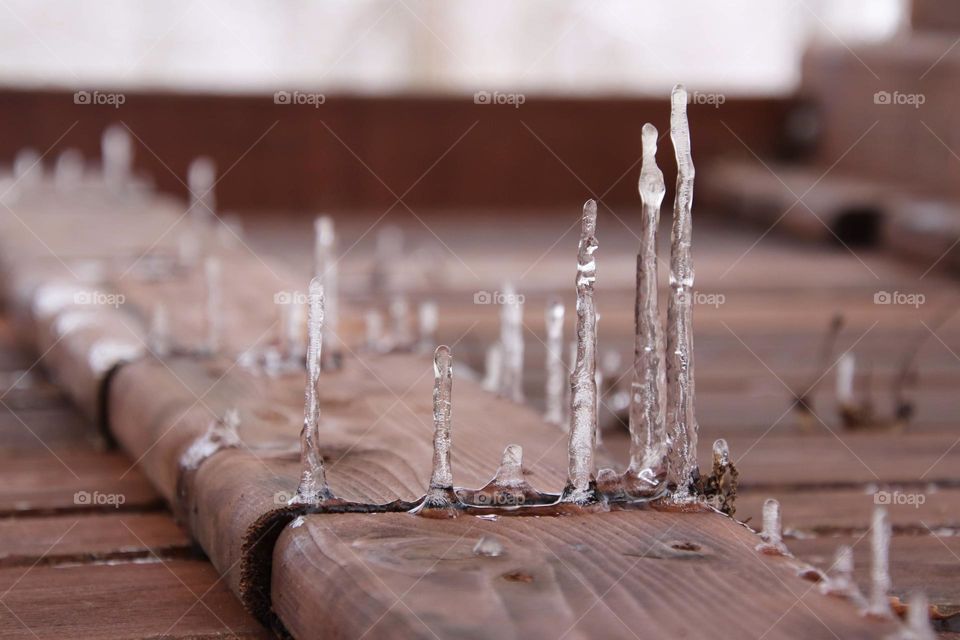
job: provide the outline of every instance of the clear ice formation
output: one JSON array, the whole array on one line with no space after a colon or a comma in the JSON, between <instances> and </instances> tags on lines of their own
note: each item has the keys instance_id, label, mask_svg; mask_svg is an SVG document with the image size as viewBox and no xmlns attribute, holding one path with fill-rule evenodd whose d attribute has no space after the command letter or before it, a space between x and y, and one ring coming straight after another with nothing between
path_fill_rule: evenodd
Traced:
<instances>
[{"instance_id":1,"label":"clear ice formation","mask_svg":"<svg viewBox=\"0 0 960 640\"><path fill-rule=\"evenodd\" d=\"M485 355L485 374L482 384L482 388L488 392L499 393L501 385L501 378L503 355L502 348L500 342L495 342L488 346Z\"/></svg>"},{"instance_id":2,"label":"clear ice formation","mask_svg":"<svg viewBox=\"0 0 960 640\"><path fill-rule=\"evenodd\" d=\"M588 200L584 205L578 254L576 322L577 346L576 363L570 380L571 394L571 420L568 447L568 477L564 500L583 504L593 500L594 452L597 426L596 345L596 309L593 297L596 278L596 251L598 247L596 236L597 209L595 200Z\"/></svg>"},{"instance_id":3,"label":"clear ice formation","mask_svg":"<svg viewBox=\"0 0 960 640\"><path fill-rule=\"evenodd\" d=\"M333 221L330 216L320 216L314 221L315 234L314 257L314 275L321 278L324 289L324 330L323 341L325 346L320 364L325 371L337 368L340 357L338 336L338 269L336 253L336 236Z\"/></svg>"},{"instance_id":4,"label":"clear ice formation","mask_svg":"<svg viewBox=\"0 0 960 640\"><path fill-rule=\"evenodd\" d=\"M389 306L389 311L392 331L391 340L393 348L398 349L405 349L410 347L413 342L412 329L411 329L409 304L407 298L402 295L395 296Z\"/></svg>"},{"instance_id":5,"label":"clear ice formation","mask_svg":"<svg viewBox=\"0 0 960 640\"><path fill-rule=\"evenodd\" d=\"M216 201L214 189L216 178L216 170L213 160L203 155L193 160L188 169L187 180L190 197L189 215L198 232L211 225L216 213Z\"/></svg>"},{"instance_id":6,"label":"clear ice formation","mask_svg":"<svg viewBox=\"0 0 960 640\"><path fill-rule=\"evenodd\" d=\"M629 492L652 492L660 485L667 473L666 463L669 446L664 420L665 379L663 333L660 319L658 299L658 275L656 237L660 216L660 208L665 192L663 175L656 163L658 131L654 126L648 123L642 129L642 163L639 181L639 191L642 203L642 226L639 252L637 258L637 287L635 305L635 347L629 411L629 427L631 438L630 463L626 477Z\"/></svg>"},{"instance_id":7,"label":"clear ice formation","mask_svg":"<svg viewBox=\"0 0 960 640\"><path fill-rule=\"evenodd\" d=\"M856 366L855 356L852 353L848 352L842 355L837 362L836 369L836 398L838 403L845 406L851 406L855 404L854 391L854 382Z\"/></svg>"},{"instance_id":8,"label":"clear ice formation","mask_svg":"<svg viewBox=\"0 0 960 640\"><path fill-rule=\"evenodd\" d=\"M908 598L908 607L906 623L897 636L895 636L896 640L936 640L937 636L930 624L929 602L925 594L920 591L913 591Z\"/></svg>"},{"instance_id":9,"label":"clear ice formation","mask_svg":"<svg viewBox=\"0 0 960 640\"><path fill-rule=\"evenodd\" d=\"M305 397L304 423L301 433L301 477L296 495L292 499L290 503L315 504L333 497L327 484L323 461L319 446L318 434L320 413L319 404L319 395L320 361L322 349L322 332L324 320L324 293L321 278L315 277L311 280L309 288L307 321L308 329L307 374Z\"/></svg>"},{"instance_id":10,"label":"clear ice formation","mask_svg":"<svg viewBox=\"0 0 960 640\"><path fill-rule=\"evenodd\" d=\"M433 444L433 465L429 489L424 501L424 508L448 508L452 506L453 482L451 463L451 444L452 378L453 374L452 355L449 347L441 345L436 348L434 356L434 376L435 380L433 398L434 437Z\"/></svg>"},{"instance_id":11,"label":"clear ice formation","mask_svg":"<svg viewBox=\"0 0 960 640\"><path fill-rule=\"evenodd\" d=\"M700 480L696 456L698 429L695 413L694 357L692 324L694 271L691 257L692 223L691 213L693 193L694 169L691 155L689 127L686 114L687 94L682 85L676 85L671 96L670 136L674 147L678 172L671 235L670 279L670 296L668 302L666 362L666 429L670 444L667 469L669 484L676 486L671 497L674 502L682 503L694 500L695 484Z\"/></svg>"},{"instance_id":12,"label":"clear ice formation","mask_svg":"<svg viewBox=\"0 0 960 640\"><path fill-rule=\"evenodd\" d=\"M457 494L463 504L475 507L486 507L515 508L525 506L549 504L556 502L557 496L553 494L543 494L532 487L525 479L522 462L522 448L515 444L510 444L504 450L499 467L493 479L481 489L476 490L458 489Z\"/></svg>"},{"instance_id":13,"label":"clear ice formation","mask_svg":"<svg viewBox=\"0 0 960 640\"><path fill-rule=\"evenodd\" d=\"M204 316L205 322L205 342L204 349L207 354L214 355L218 354L221 347L223 312L223 305L221 271L221 265L219 259L212 257L207 257L204 264L205 302Z\"/></svg>"},{"instance_id":14,"label":"clear ice formation","mask_svg":"<svg viewBox=\"0 0 960 640\"><path fill-rule=\"evenodd\" d=\"M436 343L436 334L439 322L439 313L437 303L431 300L420 301L417 309L419 344L420 350L426 350Z\"/></svg>"},{"instance_id":15,"label":"clear ice formation","mask_svg":"<svg viewBox=\"0 0 960 640\"><path fill-rule=\"evenodd\" d=\"M502 294L503 300L500 311L501 329L500 343L502 350L502 370L500 376L500 395L521 404L524 400L523 387L523 365L524 351L523 328L523 303L511 283L505 283Z\"/></svg>"},{"instance_id":16,"label":"clear ice formation","mask_svg":"<svg viewBox=\"0 0 960 640\"><path fill-rule=\"evenodd\" d=\"M116 195L124 192L130 183L133 171L133 150L131 138L126 128L116 123L107 127L104 131L101 138L101 150L103 166L103 180L108 190Z\"/></svg>"},{"instance_id":17,"label":"clear ice formation","mask_svg":"<svg viewBox=\"0 0 960 640\"><path fill-rule=\"evenodd\" d=\"M563 361L563 326L565 311L563 303L557 298L549 302L545 312L546 342L546 363L545 402L546 406L544 420L550 424L563 425L565 416L564 405L564 382L567 375L566 368Z\"/></svg>"},{"instance_id":18,"label":"clear ice formation","mask_svg":"<svg viewBox=\"0 0 960 640\"><path fill-rule=\"evenodd\" d=\"M846 598L859 607L863 607L866 602L853 576L854 564L853 549L848 545L841 545L837 550L834 561L827 573L827 577L820 585L821 594Z\"/></svg>"},{"instance_id":19,"label":"clear ice formation","mask_svg":"<svg viewBox=\"0 0 960 640\"><path fill-rule=\"evenodd\" d=\"M166 307L162 302L159 302L153 307L148 334L148 346L150 351L158 358L165 358L169 356L172 350L168 315Z\"/></svg>"},{"instance_id":20,"label":"clear ice formation","mask_svg":"<svg viewBox=\"0 0 960 640\"><path fill-rule=\"evenodd\" d=\"M229 409L224 413L223 417L212 421L203 435L194 440L182 455L179 461L180 469L189 471L197 469L201 463L215 453L223 449L236 447L240 446L241 442L238 432L239 421L239 415L236 409Z\"/></svg>"},{"instance_id":21,"label":"clear ice formation","mask_svg":"<svg viewBox=\"0 0 960 640\"><path fill-rule=\"evenodd\" d=\"M775 499L770 498L764 502L762 510L762 520L763 528L760 535L762 542L756 546L757 551L769 555L779 555L786 556L790 555L782 539L782 533L781 510L779 502Z\"/></svg>"},{"instance_id":22,"label":"clear ice formation","mask_svg":"<svg viewBox=\"0 0 960 640\"><path fill-rule=\"evenodd\" d=\"M889 618L892 614L888 596L891 586L891 580L889 572L889 557L891 533L891 525L885 508L879 506L873 511L871 533L871 587L867 609L868 615L883 618Z\"/></svg>"}]
</instances>

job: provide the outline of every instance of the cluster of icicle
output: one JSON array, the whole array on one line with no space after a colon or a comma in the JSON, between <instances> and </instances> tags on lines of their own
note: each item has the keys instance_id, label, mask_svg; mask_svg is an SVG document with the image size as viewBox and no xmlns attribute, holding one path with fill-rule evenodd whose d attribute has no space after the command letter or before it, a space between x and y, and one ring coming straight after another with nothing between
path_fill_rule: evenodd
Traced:
<instances>
[{"instance_id":1,"label":"cluster of icicle","mask_svg":"<svg viewBox=\"0 0 960 640\"><path fill-rule=\"evenodd\" d=\"M797 567L800 575L819 583L819 590L824 595L846 599L856 606L863 615L883 620L895 620L890 595L892 584L889 569L890 543L892 533L888 515L884 507L878 506L874 509L870 531L871 566L869 594L863 594L854 578L854 562L853 549L847 545L841 545L837 550L833 561L826 573L800 562ZM916 590L908 597L906 621L891 638L895 640L933 640L936 636L930 624L930 610L926 595ZM783 534L780 503L771 497L763 504L761 540L755 550L765 555L780 556L793 559L783 540Z\"/></svg>"}]
</instances>

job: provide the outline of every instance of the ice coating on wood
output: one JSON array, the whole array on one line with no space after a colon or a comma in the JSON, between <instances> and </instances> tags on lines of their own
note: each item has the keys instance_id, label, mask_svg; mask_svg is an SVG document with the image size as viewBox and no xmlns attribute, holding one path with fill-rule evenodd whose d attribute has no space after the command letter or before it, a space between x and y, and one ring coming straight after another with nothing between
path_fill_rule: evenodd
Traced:
<instances>
[{"instance_id":1,"label":"ice coating on wood","mask_svg":"<svg viewBox=\"0 0 960 640\"><path fill-rule=\"evenodd\" d=\"M214 190L216 171L214 162L209 157L201 156L194 159L189 166L187 176L188 188L190 192L190 218L196 224L210 224L216 213L216 202Z\"/></svg>"},{"instance_id":2,"label":"ice coating on wood","mask_svg":"<svg viewBox=\"0 0 960 640\"><path fill-rule=\"evenodd\" d=\"M311 280L309 289L307 322L308 328L307 373L305 396L304 422L301 434L301 477L297 492L291 502L312 504L331 498L332 494L327 485L323 461L319 446L318 435L320 410L318 389L320 374L320 360L322 349L322 338L324 294L321 278L315 277Z\"/></svg>"},{"instance_id":3,"label":"ice coating on wood","mask_svg":"<svg viewBox=\"0 0 960 640\"><path fill-rule=\"evenodd\" d=\"M224 413L223 417L212 421L203 435L194 440L180 458L179 465L182 470L193 470L198 468L202 462L215 453L223 449L237 447L241 444L238 432L239 421L239 415L236 409L229 409Z\"/></svg>"},{"instance_id":4,"label":"ice coating on wood","mask_svg":"<svg viewBox=\"0 0 960 640\"><path fill-rule=\"evenodd\" d=\"M884 618L891 617L891 609L888 596L891 586L891 580L889 572L889 559L891 532L891 527L886 509L879 506L873 511L871 533L871 586L867 611L869 615Z\"/></svg>"},{"instance_id":5,"label":"ice coating on wood","mask_svg":"<svg viewBox=\"0 0 960 640\"><path fill-rule=\"evenodd\" d=\"M171 342L168 313L166 307L163 303L158 302L153 308L148 335L148 343L150 351L158 358L164 358L169 356L171 352Z\"/></svg>"},{"instance_id":6,"label":"ice coating on wood","mask_svg":"<svg viewBox=\"0 0 960 640\"><path fill-rule=\"evenodd\" d=\"M510 444L505 449L502 455L501 462L493 482L499 487L519 487L526 484L523 476L522 467L522 447L515 444Z\"/></svg>"},{"instance_id":7,"label":"ice coating on wood","mask_svg":"<svg viewBox=\"0 0 960 640\"><path fill-rule=\"evenodd\" d=\"M564 383L567 373L563 360L563 326L565 311L563 303L558 298L549 302L545 312L546 344L546 363L545 402L546 406L544 420L549 423L557 425L563 425L565 416L564 405Z\"/></svg>"},{"instance_id":8,"label":"ice coating on wood","mask_svg":"<svg viewBox=\"0 0 960 640\"><path fill-rule=\"evenodd\" d=\"M429 489L425 502L425 506L434 507L450 506L449 496L453 489L453 480L451 464L451 444L452 380L453 372L451 351L449 347L442 345L437 347L434 356L434 372L433 411L434 427L433 450L433 465Z\"/></svg>"},{"instance_id":9,"label":"ice coating on wood","mask_svg":"<svg viewBox=\"0 0 960 640\"><path fill-rule=\"evenodd\" d=\"M121 193L126 189L132 179L133 155L133 148L131 138L126 128L116 123L107 127L104 131L101 138L101 150L103 170L103 179L107 189L116 194Z\"/></svg>"},{"instance_id":10,"label":"ice coating on wood","mask_svg":"<svg viewBox=\"0 0 960 640\"><path fill-rule=\"evenodd\" d=\"M782 540L782 531L781 510L779 502L775 499L770 498L764 502L762 510L762 518L763 528L760 535L763 542L757 545L756 550L769 555L790 555Z\"/></svg>"},{"instance_id":11,"label":"ice coating on wood","mask_svg":"<svg viewBox=\"0 0 960 640\"><path fill-rule=\"evenodd\" d=\"M475 555L487 557L497 557L503 555L504 551L503 545L494 538L484 536L479 539L473 548L473 552Z\"/></svg>"},{"instance_id":12,"label":"ice coating on wood","mask_svg":"<svg viewBox=\"0 0 960 640\"><path fill-rule=\"evenodd\" d=\"M593 297L596 278L596 252L598 245L595 237L597 217L596 201L588 200L584 205L580 240L578 251L576 323L577 350L574 370L570 380L571 394L571 420L568 447L568 478L565 499L576 502L585 502L591 499L591 483L594 471L594 451L597 427L596 344L596 310Z\"/></svg>"},{"instance_id":13,"label":"ice coating on wood","mask_svg":"<svg viewBox=\"0 0 960 640\"><path fill-rule=\"evenodd\" d=\"M820 585L820 591L825 595L847 598L859 606L865 605L865 600L853 576L854 566L853 549L848 545L841 545L837 550L834 561L827 573L827 577Z\"/></svg>"},{"instance_id":14,"label":"ice coating on wood","mask_svg":"<svg viewBox=\"0 0 960 640\"><path fill-rule=\"evenodd\" d=\"M389 306L389 311L392 329L392 339L393 347L402 349L410 347L413 341L411 325L409 304L405 296L398 295L391 302Z\"/></svg>"},{"instance_id":15,"label":"ice coating on wood","mask_svg":"<svg viewBox=\"0 0 960 640\"><path fill-rule=\"evenodd\" d=\"M503 360L502 348L499 342L495 342L489 345L485 353L485 373L481 388L489 392L498 393L501 385L502 360Z\"/></svg>"},{"instance_id":16,"label":"ice coating on wood","mask_svg":"<svg viewBox=\"0 0 960 640\"><path fill-rule=\"evenodd\" d=\"M500 384L500 395L519 403L524 402L523 385L523 363L524 351L523 328L523 307L522 298L516 294L514 286L510 283L506 283L503 287L500 314L500 342L502 350L502 366Z\"/></svg>"},{"instance_id":17,"label":"ice coating on wood","mask_svg":"<svg viewBox=\"0 0 960 640\"><path fill-rule=\"evenodd\" d=\"M220 260L214 257L208 257L204 263L205 303L205 351L209 354L214 355L218 353L221 347L223 312L223 304Z\"/></svg>"},{"instance_id":18,"label":"ice coating on wood","mask_svg":"<svg viewBox=\"0 0 960 640\"><path fill-rule=\"evenodd\" d=\"M670 136L674 147L678 171L671 236L670 277L670 296L668 302L666 364L666 429L670 444L668 456L668 481L675 486L672 499L677 502L688 502L694 498L692 485L699 477L696 455L698 430L694 405L695 398L692 317L693 305L692 290L694 275L691 253L692 229L691 211L692 207L694 172L691 154L689 127L686 114L687 94L682 85L676 85L671 96Z\"/></svg>"},{"instance_id":19,"label":"ice coating on wood","mask_svg":"<svg viewBox=\"0 0 960 640\"><path fill-rule=\"evenodd\" d=\"M925 594L920 591L914 591L908 596L907 603L908 607L905 625L894 638L898 640L936 640L937 636L930 623L930 616L929 603Z\"/></svg>"},{"instance_id":20,"label":"ice coating on wood","mask_svg":"<svg viewBox=\"0 0 960 640\"><path fill-rule=\"evenodd\" d=\"M314 222L315 234L314 257L314 275L321 278L324 289L324 348L321 366L326 370L335 369L339 360L338 319L338 273L336 253L336 236L333 221L330 216L320 216Z\"/></svg>"},{"instance_id":21,"label":"ice coating on wood","mask_svg":"<svg viewBox=\"0 0 960 640\"><path fill-rule=\"evenodd\" d=\"M429 299L419 303L417 311L418 323L419 344L421 349L427 349L436 343L436 334L439 322L439 315L437 303Z\"/></svg>"},{"instance_id":22,"label":"ice coating on wood","mask_svg":"<svg viewBox=\"0 0 960 640\"><path fill-rule=\"evenodd\" d=\"M836 399L840 404L849 406L855 404L854 393L854 382L856 366L855 356L852 353L848 352L842 355L837 362L836 369Z\"/></svg>"}]
</instances>

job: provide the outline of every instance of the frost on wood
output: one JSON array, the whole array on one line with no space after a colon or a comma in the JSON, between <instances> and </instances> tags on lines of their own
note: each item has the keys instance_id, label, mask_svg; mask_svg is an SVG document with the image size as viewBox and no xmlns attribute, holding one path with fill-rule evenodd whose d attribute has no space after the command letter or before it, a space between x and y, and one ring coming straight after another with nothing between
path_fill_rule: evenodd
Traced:
<instances>
[{"instance_id":1,"label":"frost on wood","mask_svg":"<svg viewBox=\"0 0 960 640\"><path fill-rule=\"evenodd\" d=\"M852 547L842 544L837 550L834 561L827 573L827 577L820 585L820 591L824 594L848 599L859 607L865 606L865 600L854 578L854 560Z\"/></svg>"},{"instance_id":2,"label":"frost on wood","mask_svg":"<svg viewBox=\"0 0 960 640\"><path fill-rule=\"evenodd\" d=\"M500 342L502 350L502 367L500 381L500 395L519 403L525 401L522 387L523 379L523 364L524 352L523 329L523 307L522 298L518 296L512 284L507 282L503 288L500 313L501 329Z\"/></svg>"},{"instance_id":3,"label":"frost on wood","mask_svg":"<svg viewBox=\"0 0 960 640\"><path fill-rule=\"evenodd\" d=\"M637 258L637 274L635 308L635 338L634 361L629 410L629 426L631 438L630 464L624 481L630 493L654 493L667 476L667 464L668 443L664 420L665 373L663 357L663 332L660 319L658 299L658 275L656 238L660 215L660 208L665 192L664 179L655 159L658 133L655 127L649 123L644 125L642 133L643 158L639 182L639 191L642 202L642 218L640 246Z\"/></svg>"},{"instance_id":4,"label":"frost on wood","mask_svg":"<svg viewBox=\"0 0 960 640\"><path fill-rule=\"evenodd\" d=\"M338 272L336 252L336 237L333 221L330 216L320 216L314 222L315 234L314 257L314 276L320 278L324 289L324 320L323 337L324 347L321 365L324 371L339 368L341 354L337 337L338 327Z\"/></svg>"},{"instance_id":5,"label":"frost on wood","mask_svg":"<svg viewBox=\"0 0 960 640\"><path fill-rule=\"evenodd\" d=\"M214 189L216 174L216 170L213 160L207 157L202 156L194 159L188 169L187 181L190 194L189 214L191 223L197 232L202 232L204 228L211 226L216 215L216 202Z\"/></svg>"},{"instance_id":6,"label":"frost on wood","mask_svg":"<svg viewBox=\"0 0 960 640\"><path fill-rule=\"evenodd\" d=\"M577 300L576 308L577 316L576 330L577 350L575 366L570 380L571 394L571 421L568 448L568 475L565 500L580 503L591 501L593 497L594 452L597 426L596 345L596 310L593 296L596 277L596 252L598 245L595 237L597 217L596 201L589 200L584 204L580 241L578 251L578 262L576 282Z\"/></svg>"},{"instance_id":7,"label":"frost on wood","mask_svg":"<svg viewBox=\"0 0 960 640\"><path fill-rule=\"evenodd\" d=\"M546 342L546 364L545 400L546 406L544 420L549 423L557 425L563 425L565 413L564 408L564 381L566 377L566 368L563 361L563 326L565 310L561 301L556 299L549 302L545 312Z\"/></svg>"},{"instance_id":8,"label":"frost on wood","mask_svg":"<svg viewBox=\"0 0 960 640\"><path fill-rule=\"evenodd\" d=\"M304 422L300 437L301 453L301 477L297 492L291 502L295 503L314 504L333 497L327 485L323 461L319 446L318 435L320 410L318 389L320 374L320 360L322 349L322 340L324 292L321 280L316 277L311 281L309 289L307 322L308 328L307 375L305 397Z\"/></svg>"},{"instance_id":9,"label":"frost on wood","mask_svg":"<svg viewBox=\"0 0 960 640\"><path fill-rule=\"evenodd\" d=\"M678 171L671 236L670 277L670 296L668 301L666 363L666 429L670 444L668 459L668 482L675 487L672 498L675 502L688 502L693 499L694 485L700 480L696 456L698 429L694 408L695 395L692 320L693 303L692 292L694 277L691 254L692 226L691 212L693 193L694 169L691 155L689 127L686 114L687 92L678 84L672 92L670 126Z\"/></svg>"},{"instance_id":10,"label":"frost on wood","mask_svg":"<svg viewBox=\"0 0 960 640\"><path fill-rule=\"evenodd\" d=\"M205 326L205 339L204 350L207 354L214 355L218 354L221 347L223 319L224 315L221 265L219 259L212 257L207 257L204 264L205 302L204 314Z\"/></svg>"},{"instance_id":11,"label":"frost on wood","mask_svg":"<svg viewBox=\"0 0 960 640\"><path fill-rule=\"evenodd\" d=\"M451 509L456 496L453 491L453 480L451 464L451 448L452 378L453 374L452 357L449 347L442 345L437 347L434 356L434 369L433 414L434 427L433 450L433 466L429 488L423 503L423 509Z\"/></svg>"},{"instance_id":12,"label":"frost on wood","mask_svg":"<svg viewBox=\"0 0 960 640\"><path fill-rule=\"evenodd\" d=\"M785 556L790 555L782 540L782 525L780 503L775 499L770 498L763 503L762 518L763 528L760 535L762 542L755 548L762 553L770 555L780 555Z\"/></svg>"},{"instance_id":13,"label":"frost on wood","mask_svg":"<svg viewBox=\"0 0 960 640\"><path fill-rule=\"evenodd\" d=\"M891 527L886 509L878 506L873 513L871 531L871 585L867 610L869 615L881 618L889 618L892 614L888 594L891 587L891 580L889 572L889 562Z\"/></svg>"}]
</instances>

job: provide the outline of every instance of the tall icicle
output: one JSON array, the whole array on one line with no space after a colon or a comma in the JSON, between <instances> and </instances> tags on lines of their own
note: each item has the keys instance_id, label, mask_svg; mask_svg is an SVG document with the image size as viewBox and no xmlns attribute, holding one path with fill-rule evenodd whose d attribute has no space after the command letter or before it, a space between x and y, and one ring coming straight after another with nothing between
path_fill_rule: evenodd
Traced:
<instances>
[{"instance_id":1,"label":"tall icicle","mask_svg":"<svg viewBox=\"0 0 960 640\"><path fill-rule=\"evenodd\" d=\"M891 580L889 572L889 559L891 532L891 527L886 509L879 506L873 511L871 534L871 551L872 555L871 574L871 586L867 614L882 618L888 618L892 615L888 594L891 587Z\"/></svg>"},{"instance_id":2,"label":"tall icicle","mask_svg":"<svg viewBox=\"0 0 960 640\"><path fill-rule=\"evenodd\" d=\"M629 414L629 426L631 437L630 463L628 473L632 481L627 485L632 492L653 492L667 475L666 458L669 446L664 420L665 379L663 333L659 314L657 250L656 239L660 216L660 208L665 192L663 175L656 162L658 130L648 122L642 129L643 158L638 187L642 203L642 228L637 264L635 311L635 345L633 378L631 386Z\"/></svg>"},{"instance_id":3,"label":"tall icicle","mask_svg":"<svg viewBox=\"0 0 960 640\"><path fill-rule=\"evenodd\" d=\"M105 129L101 138L101 148L103 179L108 190L115 195L122 194L128 187L132 178L133 154L133 149L130 136L125 127L117 124L112 124Z\"/></svg>"},{"instance_id":4,"label":"tall icicle","mask_svg":"<svg viewBox=\"0 0 960 640\"><path fill-rule=\"evenodd\" d=\"M418 326L418 335L419 349L424 351L429 349L432 345L436 343L436 334L439 322L439 315L437 303L429 299L420 302L417 308Z\"/></svg>"},{"instance_id":5,"label":"tall icicle","mask_svg":"<svg viewBox=\"0 0 960 640\"><path fill-rule=\"evenodd\" d=\"M216 180L216 169L213 160L205 156L200 156L193 160L188 169L187 181L190 194L190 218L193 224L197 226L197 231L201 231L206 226L211 225L216 213L216 201L214 187Z\"/></svg>"},{"instance_id":6,"label":"tall icicle","mask_svg":"<svg viewBox=\"0 0 960 640\"><path fill-rule=\"evenodd\" d=\"M320 452L318 436L320 410L318 392L322 346L322 332L324 321L324 292L322 282L318 276L311 280L309 288L307 321L308 329L307 374L305 397L304 424L301 433L301 477L297 492L292 502L299 503L314 504L333 497L327 484L322 456Z\"/></svg>"},{"instance_id":7,"label":"tall icicle","mask_svg":"<svg viewBox=\"0 0 960 640\"><path fill-rule=\"evenodd\" d=\"M596 310L593 297L596 278L596 251L598 247L596 237L597 209L595 200L588 200L583 207L581 235L578 251L578 265L576 282L577 298L577 346L576 363L570 380L571 394L571 421L568 448L568 477L565 500L582 503L592 500L591 484L594 472L594 452L596 436L598 392L596 384Z\"/></svg>"},{"instance_id":8,"label":"tall icicle","mask_svg":"<svg viewBox=\"0 0 960 640\"><path fill-rule=\"evenodd\" d=\"M694 407L695 397L692 319L693 304L692 291L694 276L691 254L692 228L691 212L693 193L694 171L691 154L689 127L686 114L687 94L682 85L676 85L671 96L671 134L678 170L671 236L670 277L670 296L668 303L666 365L666 427L670 445L668 457L668 481L675 486L673 497L674 502L689 502L694 498L692 485L700 479L696 456L698 429Z\"/></svg>"},{"instance_id":9,"label":"tall icicle","mask_svg":"<svg viewBox=\"0 0 960 640\"><path fill-rule=\"evenodd\" d=\"M423 505L428 508L448 508L452 506L453 490L453 480L451 464L451 450L452 378L453 374L452 355L449 346L441 345L436 348L434 356L434 371L435 381L433 395L434 438L433 443L433 466L429 489Z\"/></svg>"},{"instance_id":10,"label":"tall icicle","mask_svg":"<svg viewBox=\"0 0 960 640\"><path fill-rule=\"evenodd\" d=\"M562 425L564 420L564 381L566 377L566 368L563 361L563 326L565 311L563 303L558 299L554 299L549 302L545 312L546 342L546 358L545 367L546 371L545 394L546 408L544 418L546 422L557 425Z\"/></svg>"},{"instance_id":11,"label":"tall icicle","mask_svg":"<svg viewBox=\"0 0 960 640\"><path fill-rule=\"evenodd\" d=\"M827 578L820 584L820 591L825 595L847 598L860 608L865 605L865 600L854 578L854 560L852 548L848 545L841 545L836 552L834 561L827 574Z\"/></svg>"},{"instance_id":12,"label":"tall icicle","mask_svg":"<svg viewBox=\"0 0 960 640\"><path fill-rule=\"evenodd\" d=\"M760 535L762 542L755 547L759 552L771 555L790 555L782 540L782 525L780 504L776 499L770 498L764 502L762 510L762 521L763 527Z\"/></svg>"},{"instance_id":13,"label":"tall icicle","mask_svg":"<svg viewBox=\"0 0 960 640\"><path fill-rule=\"evenodd\" d=\"M488 346L485 353L485 363L484 378L482 382L482 388L488 392L499 393L501 386L501 377L503 365L503 353L501 343L497 341Z\"/></svg>"},{"instance_id":14,"label":"tall icicle","mask_svg":"<svg viewBox=\"0 0 960 640\"><path fill-rule=\"evenodd\" d=\"M523 328L523 308L522 297L517 295L513 285L506 282L503 287L501 310L501 334L500 341L502 353L501 395L519 403L524 402L523 386L523 365L524 351Z\"/></svg>"},{"instance_id":15,"label":"tall icicle","mask_svg":"<svg viewBox=\"0 0 960 640\"><path fill-rule=\"evenodd\" d=\"M221 266L219 259L214 257L207 257L204 262L205 304L205 343L204 348L205 352L211 355L215 355L219 353L221 346L222 334L223 308Z\"/></svg>"},{"instance_id":16,"label":"tall icicle","mask_svg":"<svg viewBox=\"0 0 960 640\"><path fill-rule=\"evenodd\" d=\"M314 275L321 278L323 284L325 305L324 314L324 347L321 365L325 371L339 367L340 355L339 341L337 337L338 325L338 273L336 251L336 237L332 217L324 215L317 218L314 223L315 233L314 260Z\"/></svg>"}]
</instances>

